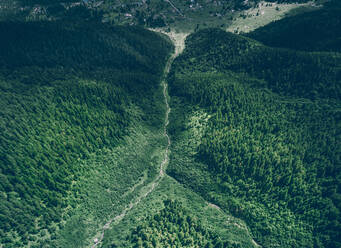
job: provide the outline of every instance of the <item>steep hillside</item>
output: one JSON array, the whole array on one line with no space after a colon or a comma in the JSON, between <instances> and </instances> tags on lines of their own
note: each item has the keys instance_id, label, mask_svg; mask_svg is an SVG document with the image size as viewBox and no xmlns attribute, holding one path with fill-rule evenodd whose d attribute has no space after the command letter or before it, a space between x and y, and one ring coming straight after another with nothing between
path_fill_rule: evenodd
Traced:
<instances>
[{"instance_id":1,"label":"steep hillside","mask_svg":"<svg viewBox=\"0 0 341 248\"><path fill-rule=\"evenodd\" d=\"M339 1L332 1L325 4L325 6L321 9L311 12L304 13L288 17L260 28L246 35L247 36L260 41L267 45L271 46L288 48L307 51L332 51L341 52L341 5Z\"/></svg>"},{"instance_id":2,"label":"steep hillside","mask_svg":"<svg viewBox=\"0 0 341 248\"><path fill-rule=\"evenodd\" d=\"M264 46L257 42L243 37L224 32L218 29L208 29L198 33L202 35L192 35L189 39L187 45L187 50L179 60L180 65L178 70L185 71L197 70L204 71L231 71L247 78L247 82L256 86L268 88L277 93L284 95L299 97L304 97L312 99L318 97L327 98L340 99L341 95L340 82L340 64L341 58L339 54L319 53L307 53L283 49L277 49ZM212 42L215 46L211 46Z\"/></svg>"},{"instance_id":3,"label":"steep hillside","mask_svg":"<svg viewBox=\"0 0 341 248\"><path fill-rule=\"evenodd\" d=\"M168 61L164 71L163 89L164 103L166 106L163 135L168 141L163 154L163 158L160 162L159 170L159 175L153 179L150 184L140 189L140 195L129 203L123 211L116 215L113 215L109 221L104 225L100 234L94 239L95 243L92 247L154 247L165 246L188 247L219 247L226 246L251 248L258 246L252 238L247 227L243 221L228 214L215 205L206 201L197 194L185 188L179 183L165 173L167 167L169 162L169 158L171 141L168 132L169 121L168 117L171 110L169 107L169 98L166 79L172 64L173 59L183 51L186 34L169 33L169 36L174 43L175 47L175 51Z\"/></svg>"},{"instance_id":4,"label":"steep hillside","mask_svg":"<svg viewBox=\"0 0 341 248\"><path fill-rule=\"evenodd\" d=\"M340 213L341 180L340 155L340 75L341 55L336 53L308 53L267 47L253 40L214 29L206 29L190 35L186 41L186 50L174 63L169 80L172 112L170 118L170 131L173 142L171 158L168 173L177 180L225 210L244 220L251 229L252 235L259 244L264 247L339 247L341 243L339 235L341 218Z\"/></svg>"},{"instance_id":5,"label":"steep hillside","mask_svg":"<svg viewBox=\"0 0 341 248\"><path fill-rule=\"evenodd\" d=\"M122 193L132 186L145 174L151 175L156 173L156 169L145 164L141 156L133 163L127 164L119 159L132 153L126 152L124 156L118 154L123 140L128 148L125 136L134 140L135 146L141 145L139 139L146 144L150 142L155 144L142 151L148 156L153 152L152 148L158 141L147 132L158 132L162 123L163 109L158 106L161 99L160 79L166 59L171 49L171 44L156 34L149 31L133 27L115 27L93 22L63 22L7 23L1 22L0 27L0 99L1 103L0 136L0 179L1 200L0 243L8 247L20 247L56 239L56 231L67 227L70 219L76 214L72 209L84 209L78 205L86 203L88 209L83 214L97 218L105 218L109 213L101 212L114 201L119 206L123 200ZM82 222L77 222L78 230L83 232L80 238L85 241L88 236L82 228ZM61 245L65 247L83 246L78 239L78 245ZM136 147L130 149L135 150L136 156L140 149ZM111 193L104 190L110 188L115 189ZM119 176L130 170L126 177ZM96 205L91 205L92 200L96 201ZM132 137L140 134L145 137ZM101 195L101 199L94 199Z\"/></svg>"},{"instance_id":6,"label":"steep hillside","mask_svg":"<svg viewBox=\"0 0 341 248\"><path fill-rule=\"evenodd\" d=\"M341 132L341 67L339 2L335 0L318 9L324 1L286 0L265 2L257 0L210 1L202 0L180 1L80 0L0 0L0 21L0 41L0 247L93 247L243 247L293 247L330 248L341 247ZM243 36L226 32L218 28L201 29L207 27L219 27L225 29L232 23L239 26L262 15L262 10L272 10L262 19L268 23L299 4L304 2L309 11L288 17ZM244 31L231 25L230 29L236 33ZM141 28L144 26L161 33L157 33Z\"/></svg>"}]
</instances>

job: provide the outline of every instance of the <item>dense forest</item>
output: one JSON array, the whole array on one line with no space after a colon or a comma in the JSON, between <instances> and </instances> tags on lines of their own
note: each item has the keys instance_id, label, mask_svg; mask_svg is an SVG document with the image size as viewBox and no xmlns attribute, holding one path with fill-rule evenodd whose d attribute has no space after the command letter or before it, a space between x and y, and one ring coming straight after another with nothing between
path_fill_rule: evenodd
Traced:
<instances>
[{"instance_id":1,"label":"dense forest","mask_svg":"<svg viewBox=\"0 0 341 248\"><path fill-rule=\"evenodd\" d=\"M250 33L246 34L247 36L262 42L266 45L277 47L281 47L307 51L330 51L341 52L341 3L340 1L334 0L336 1L327 2L323 8L310 12L305 12L301 14L295 15L273 22Z\"/></svg>"},{"instance_id":2,"label":"dense forest","mask_svg":"<svg viewBox=\"0 0 341 248\"><path fill-rule=\"evenodd\" d=\"M135 116L129 110L133 103L144 111L143 119L151 125L162 125L161 111L148 102L153 100L153 91L158 90L160 77L167 57L171 49L170 42L149 31L134 27L112 27L98 22L41 22L23 23L1 22L0 27L0 131L0 189L1 193L0 210L0 243L8 247L22 247L37 239L37 235L46 236L46 232L53 234L55 230L53 223L59 223L70 196L71 185L76 181L79 174L85 173L86 168L80 164L101 149L115 147L126 133Z\"/></svg>"},{"instance_id":3,"label":"dense forest","mask_svg":"<svg viewBox=\"0 0 341 248\"><path fill-rule=\"evenodd\" d=\"M169 86L172 110L170 120L170 131L173 139L171 160L167 173L232 214L245 220L257 242L264 247L340 247L341 218L340 211L341 206L340 115L340 75L341 55L337 53L314 53L267 47L253 40L216 29L205 29L187 37L185 52L174 62L169 79Z\"/></svg>"},{"instance_id":4,"label":"dense forest","mask_svg":"<svg viewBox=\"0 0 341 248\"><path fill-rule=\"evenodd\" d=\"M164 207L160 212L146 218L137 227L132 230L130 235L126 237L127 242L124 247L168 247L187 247L208 248L239 247L237 244L231 244L227 242L222 242L218 235L207 229L202 226L199 220L192 216L190 210L183 208L181 202L169 200L164 200ZM114 243L112 246L115 247Z\"/></svg>"},{"instance_id":5,"label":"dense forest","mask_svg":"<svg viewBox=\"0 0 341 248\"><path fill-rule=\"evenodd\" d=\"M153 27L168 25L177 17L186 23L180 12L194 10L189 5L204 6L210 17L218 9L233 16L232 10L244 10L254 6L261 0L206 1L202 0L169 2L156 0L138 2L134 1L17 0L15 13L1 18L0 29L0 247L87 247L98 242L98 247L187 247L210 248L261 247L288 247L330 248L341 247L341 63L340 2L334 0L317 10L287 17L247 34L237 35L215 28L201 30L188 36L184 52L174 60L166 80L170 90L164 92L160 80L166 76L165 64L174 48L167 37L136 26L124 25L114 26L113 22ZM169 165L164 156L168 133L171 139ZM166 98L170 104L169 126L165 125ZM308 0L279 0L278 3L302 3ZM167 169L163 175L159 167L163 160Z\"/></svg>"},{"instance_id":6,"label":"dense forest","mask_svg":"<svg viewBox=\"0 0 341 248\"><path fill-rule=\"evenodd\" d=\"M257 42L232 34L223 32L218 29L208 29L199 33L204 35L194 35L189 38L187 44L187 52L183 54L179 60L181 64L179 70L186 71L195 69L201 71L231 71L243 75L247 78L246 83L257 85L260 87L265 86L277 93L284 95L302 97L313 99L317 97L324 98L340 99L341 95L340 82L340 68L341 56L337 53L308 53L286 49L278 49L264 46ZM211 42L215 46L208 46ZM267 59L259 59L264 56Z\"/></svg>"}]
</instances>

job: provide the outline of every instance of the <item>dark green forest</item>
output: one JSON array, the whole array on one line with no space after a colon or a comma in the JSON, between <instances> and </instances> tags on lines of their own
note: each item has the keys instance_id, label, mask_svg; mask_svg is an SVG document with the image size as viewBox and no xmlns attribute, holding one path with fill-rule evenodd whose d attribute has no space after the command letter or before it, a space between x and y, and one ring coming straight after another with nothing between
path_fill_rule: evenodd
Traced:
<instances>
[{"instance_id":1,"label":"dark green forest","mask_svg":"<svg viewBox=\"0 0 341 248\"><path fill-rule=\"evenodd\" d=\"M265 46L255 41L236 35L223 32L218 29L211 29L200 32L206 36L196 35L191 36L186 44L187 52L183 54L179 60L181 64L178 69L185 72L191 70L194 66L196 71L231 71L245 77L248 83L256 86L269 88L274 92L283 95L310 98L308 99L321 98L325 98L339 100L341 96L340 79L340 66L341 58L338 53L309 53L285 49L278 49ZM209 46L210 42L215 46Z\"/></svg>"},{"instance_id":2,"label":"dark green forest","mask_svg":"<svg viewBox=\"0 0 341 248\"><path fill-rule=\"evenodd\" d=\"M250 33L246 34L249 37L260 41L266 45L270 46L287 48L308 51L330 51L341 52L341 2L336 0L325 4L324 7L314 11L291 16L271 23L256 30Z\"/></svg>"},{"instance_id":3,"label":"dark green forest","mask_svg":"<svg viewBox=\"0 0 341 248\"><path fill-rule=\"evenodd\" d=\"M187 37L185 52L174 62L169 79L172 112L170 122L170 130L173 141L171 159L167 172L174 178L247 223L256 241L263 247L340 247L341 218L340 211L341 206L340 115L340 106L341 55L337 53L324 53L298 51L268 47L248 38L228 33L218 29L205 29ZM193 128L189 123L197 111L206 113L209 119L198 119L199 126ZM199 141L192 133L200 128L204 130Z\"/></svg>"},{"instance_id":4,"label":"dark green forest","mask_svg":"<svg viewBox=\"0 0 341 248\"><path fill-rule=\"evenodd\" d=\"M158 89L165 61L171 49L170 42L149 31L134 27L112 27L102 23L90 22L45 22L23 23L1 22L0 27L0 109L0 189L1 193L0 210L0 243L8 247L22 247L35 240L35 234L46 228L53 234L55 229L50 224L60 222L64 208L69 205L67 200L72 182L77 181L77 175L85 173L86 168L80 167L80 161L86 160L101 149L114 147L118 144L135 117L130 112L128 107L134 104L144 110L142 118L151 125L157 126L162 124L160 117L161 112L151 104L153 92Z\"/></svg>"}]
</instances>

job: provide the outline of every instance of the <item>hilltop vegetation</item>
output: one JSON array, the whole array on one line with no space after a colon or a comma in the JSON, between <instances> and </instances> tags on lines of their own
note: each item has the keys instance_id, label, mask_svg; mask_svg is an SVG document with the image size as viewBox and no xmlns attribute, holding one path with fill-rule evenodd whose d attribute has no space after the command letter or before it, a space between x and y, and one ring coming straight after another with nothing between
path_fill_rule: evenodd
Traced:
<instances>
[{"instance_id":1,"label":"hilltop vegetation","mask_svg":"<svg viewBox=\"0 0 341 248\"><path fill-rule=\"evenodd\" d=\"M341 243L339 235L341 218L340 213L341 202L340 153L339 133L340 125L340 73L341 56L337 53L312 53L267 47L253 40L215 29L206 29L187 37L185 51L174 63L169 79L172 112L170 122L170 130L173 141L171 159L167 172L174 178L234 215L245 220L257 242L264 247L339 247Z\"/></svg>"},{"instance_id":2,"label":"hilltop vegetation","mask_svg":"<svg viewBox=\"0 0 341 248\"><path fill-rule=\"evenodd\" d=\"M165 61L171 49L171 44L152 32L134 27L114 27L94 22L45 22L21 23L1 22L0 27L0 99L1 103L0 136L0 188L1 192L0 243L8 247L22 247L37 240L36 234L42 230L41 236L45 239L56 232L55 224L60 224L65 207L75 207L73 197L79 198L79 194L73 196L72 185L89 172L90 166L82 162L93 159L95 153L116 147L134 123L138 120L157 129L162 126L162 110L154 105L155 92L159 90L159 82ZM141 175L146 168L138 168L135 175L126 179L126 184L133 182Z\"/></svg>"},{"instance_id":3,"label":"hilltop vegetation","mask_svg":"<svg viewBox=\"0 0 341 248\"><path fill-rule=\"evenodd\" d=\"M268 88L277 93L283 95L299 97L305 97L311 99L318 97L325 98L340 99L341 95L340 82L340 66L341 59L339 54L315 53L307 53L283 49L277 49L264 46L257 42L235 35L224 32L218 29L208 29L200 32L201 35L192 35L186 44L187 50L178 60L181 66L174 65L179 70L184 72L194 70L203 71L231 71L245 77L247 79L245 83L254 84L255 86ZM211 42L215 46L208 46Z\"/></svg>"},{"instance_id":4,"label":"hilltop vegetation","mask_svg":"<svg viewBox=\"0 0 341 248\"><path fill-rule=\"evenodd\" d=\"M304 13L288 17L260 28L246 35L247 36L260 41L266 45L308 51L330 51L341 52L341 5L339 1L333 1L326 3L324 7L318 10Z\"/></svg>"}]
</instances>

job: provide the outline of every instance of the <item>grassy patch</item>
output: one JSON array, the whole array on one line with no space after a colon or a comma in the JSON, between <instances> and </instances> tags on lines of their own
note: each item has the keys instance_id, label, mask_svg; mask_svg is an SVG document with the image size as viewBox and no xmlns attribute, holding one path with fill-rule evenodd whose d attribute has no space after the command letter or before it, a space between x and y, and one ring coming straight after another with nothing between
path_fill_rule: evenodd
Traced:
<instances>
[{"instance_id":1,"label":"grassy patch","mask_svg":"<svg viewBox=\"0 0 341 248\"><path fill-rule=\"evenodd\" d=\"M310 10L319 8L314 6L311 2L302 4L281 4L262 1L255 7L244 11L236 12L234 15L232 23L227 27L226 31L237 33L247 33L267 24L273 21L278 20L286 16L287 12L288 13L294 14L293 10L297 8L309 8Z\"/></svg>"}]
</instances>

